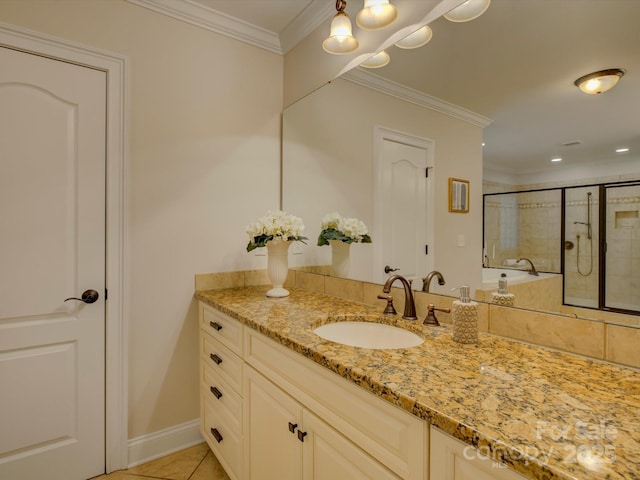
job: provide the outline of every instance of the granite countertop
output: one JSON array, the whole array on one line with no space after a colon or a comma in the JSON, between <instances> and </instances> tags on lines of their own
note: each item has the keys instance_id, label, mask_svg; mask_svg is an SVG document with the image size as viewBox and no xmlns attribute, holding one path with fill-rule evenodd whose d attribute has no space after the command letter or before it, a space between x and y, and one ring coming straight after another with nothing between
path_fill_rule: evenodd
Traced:
<instances>
[{"instance_id":1,"label":"granite countertop","mask_svg":"<svg viewBox=\"0 0 640 480\"><path fill-rule=\"evenodd\" d=\"M384 302L378 307L368 306L317 293L290 288L290 297L278 299L266 298L267 286L196 292L196 298L228 314L254 329L461 440L476 447L532 479L613 479L628 480L640 478L640 372L482 333L478 345L465 345L453 342L449 327L429 327L402 319L400 314L394 317L382 317ZM426 342L417 347L393 350L373 350L347 346L324 340L313 333L313 329L326 322L359 319L400 325L423 336Z\"/></svg>"}]
</instances>

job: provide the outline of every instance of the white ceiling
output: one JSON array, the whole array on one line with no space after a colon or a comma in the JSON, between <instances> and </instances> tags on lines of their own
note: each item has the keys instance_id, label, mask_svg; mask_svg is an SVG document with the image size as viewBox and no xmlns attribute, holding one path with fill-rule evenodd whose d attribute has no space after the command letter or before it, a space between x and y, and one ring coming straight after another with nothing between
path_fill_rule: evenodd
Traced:
<instances>
[{"instance_id":1,"label":"white ceiling","mask_svg":"<svg viewBox=\"0 0 640 480\"><path fill-rule=\"evenodd\" d=\"M441 18L431 24L435 36L430 43L417 50L390 49L391 64L373 73L493 119L494 123L485 129L484 161L487 166L511 173L539 171L548 167L552 156L563 156L562 166L596 162L622 162L640 153L640 0L493 0L487 12L476 20L466 23L453 23ZM334 5L334 0L189 0L282 36L295 23L304 23L304 18L315 14L315 27L327 19L327 3ZM615 90L596 96L586 96L572 84L575 79L592 71L616 67L624 68L627 73ZM614 148L627 145L632 151L625 155L614 154ZM354 35L367 35L354 27ZM575 141L582 142L575 146L562 146Z\"/></svg>"}]
</instances>

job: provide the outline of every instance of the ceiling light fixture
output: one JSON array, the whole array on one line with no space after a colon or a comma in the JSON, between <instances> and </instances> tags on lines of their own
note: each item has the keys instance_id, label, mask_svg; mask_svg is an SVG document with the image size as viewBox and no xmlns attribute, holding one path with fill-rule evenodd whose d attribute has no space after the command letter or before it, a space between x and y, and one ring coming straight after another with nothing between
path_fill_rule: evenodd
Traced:
<instances>
[{"instance_id":1,"label":"ceiling light fixture","mask_svg":"<svg viewBox=\"0 0 640 480\"><path fill-rule=\"evenodd\" d=\"M427 24L398 42L394 45L403 49L411 49L420 47L424 45L430 41L432 37L433 33L431 29Z\"/></svg>"},{"instance_id":2,"label":"ceiling light fixture","mask_svg":"<svg viewBox=\"0 0 640 480\"><path fill-rule=\"evenodd\" d=\"M550 161L554 163L557 163L562 161L562 158L558 157L554 157L556 158L552 158Z\"/></svg>"},{"instance_id":3,"label":"ceiling light fixture","mask_svg":"<svg viewBox=\"0 0 640 480\"><path fill-rule=\"evenodd\" d=\"M600 94L612 89L615 86L625 73L625 70L617 68L594 72L579 78L573 83L582 91L588 94Z\"/></svg>"},{"instance_id":4,"label":"ceiling light fixture","mask_svg":"<svg viewBox=\"0 0 640 480\"><path fill-rule=\"evenodd\" d=\"M367 68L380 68L386 66L390 61L390 57L388 53L384 51L379 52L360 64L360 66Z\"/></svg>"},{"instance_id":5,"label":"ceiling light fixture","mask_svg":"<svg viewBox=\"0 0 640 480\"><path fill-rule=\"evenodd\" d=\"M488 9L491 0L468 0L461 4L443 16L448 20L454 22L465 22L473 20L480 16Z\"/></svg>"},{"instance_id":6,"label":"ceiling light fixture","mask_svg":"<svg viewBox=\"0 0 640 480\"><path fill-rule=\"evenodd\" d=\"M629 148L625 147L623 148L619 148L614 151L617 153L625 153L629 152Z\"/></svg>"},{"instance_id":7,"label":"ceiling light fixture","mask_svg":"<svg viewBox=\"0 0 640 480\"><path fill-rule=\"evenodd\" d=\"M397 11L396 7L389 3L389 0L364 0L364 4L363 9L359 11L356 17L356 22L359 27L368 30L380 29L389 25L397 18Z\"/></svg>"},{"instance_id":8,"label":"ceiling light fixture","mask_svg":"<svg viewBox=\"0 0 640 480\"><path fill-rule=\"evenodd\" d=\"M358 41L352 36L352 27L350 19L348 15L344 10L347 4L346 0L336 0L336 7L337 13L334 17L331 23L330 36L322 42L322 46L325 51L332 54L345 54L353 51L358 48Z\"/></svg>"}]
</instances>

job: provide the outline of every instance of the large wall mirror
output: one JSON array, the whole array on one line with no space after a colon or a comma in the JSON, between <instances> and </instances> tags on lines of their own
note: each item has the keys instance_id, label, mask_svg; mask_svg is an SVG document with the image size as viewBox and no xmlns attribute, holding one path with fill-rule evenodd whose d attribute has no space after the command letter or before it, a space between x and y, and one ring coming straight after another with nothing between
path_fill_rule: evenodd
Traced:
<instances>
[{"instance_id":1,"label":"large wall mirror","mask_svg":"<svg viewBox=\"0 0 640 480\"><path fill-rule=\"evenodd\" d=\"M528 222L526 239L523 224L511 220L518 232L483 233L490 221L482 195L522 191L544 191L544 198L530 197L520 204L523 211L527 206L560 203L563 188L640 179L640 132L637 127L640 108L640 2L624 0L561 0L551 7L546 0L494 0L483 16L471 22L456 25L441 17L430 25L434 34L431 42L417 50L390 49L391 63L378 70L355 69L285 109L283 120L283 208L304 218L310 243L290 259L293 266L318 266L331 275L331 248L314 246L323 216L331 212L358 218L369 226L373 243L352 245L348 278L381 283L386 276L382 266L398 267L401 257L381 257L384 246L397 241L387 230L401 238L403 232L381 227L379 193L380 138L387 132L397 144L424 146L426 169L432 173L425 187L426 242L431 253L416 266L403 266L399 272L416 278L414 287L421 288L421 278L433 269L442 272L447 284L432 283L430 291L451 296L450 288L469 283L477 299L486 300L487 277L483 281L483 267L528 270L529 266L512 265L516 257L528 257L543 272L563 280L561 259L549 256L542 262L541 250L561 242L559 232L541 234L543 229ZM598 95L586 95L573 85L573 80L592 71L620 67L627 71L614 90ZM448 212L448 178L469 181L469 212ZM631 252L640 251L640 236L632 207L617 215ZM530 247L513 246L513 252L494 252L492 235L501 235L505 241L517 235ZM624 279L627 271L617 272L622 263L633 266L636 256L607 264L608 273ZM586 215L586 190L575 188L577 215ZM588 318L601 318L600 312L576 307L562 312ZM558 312L548 304L531 302L523 308ZM495 198L494 207L508 211L511 197ZM601 207L594 194L591 198L594 211ZM414 192L410 182L400 189ZM576 224L574 230L580 234L584 225ZM626 147L628 152L616 153L616 149Z\"/></svg>"}]
</instances>

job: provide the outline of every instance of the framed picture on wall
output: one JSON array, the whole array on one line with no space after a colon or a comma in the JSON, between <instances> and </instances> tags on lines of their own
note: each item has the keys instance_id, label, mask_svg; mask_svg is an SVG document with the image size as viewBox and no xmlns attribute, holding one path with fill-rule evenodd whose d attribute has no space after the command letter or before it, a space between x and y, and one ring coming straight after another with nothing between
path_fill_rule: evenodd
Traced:
<instances>
[{"instance_id":1,"label":"framed picture on wall","mask_svg":"<svg viewBox=\"0 0 640 480\"><path fill-rule=\"evenodd\" d=\"M469 209L469 181L456 178L449 178L449 212L460 213L468 213Z\"/></svg>"}]
</instances>

